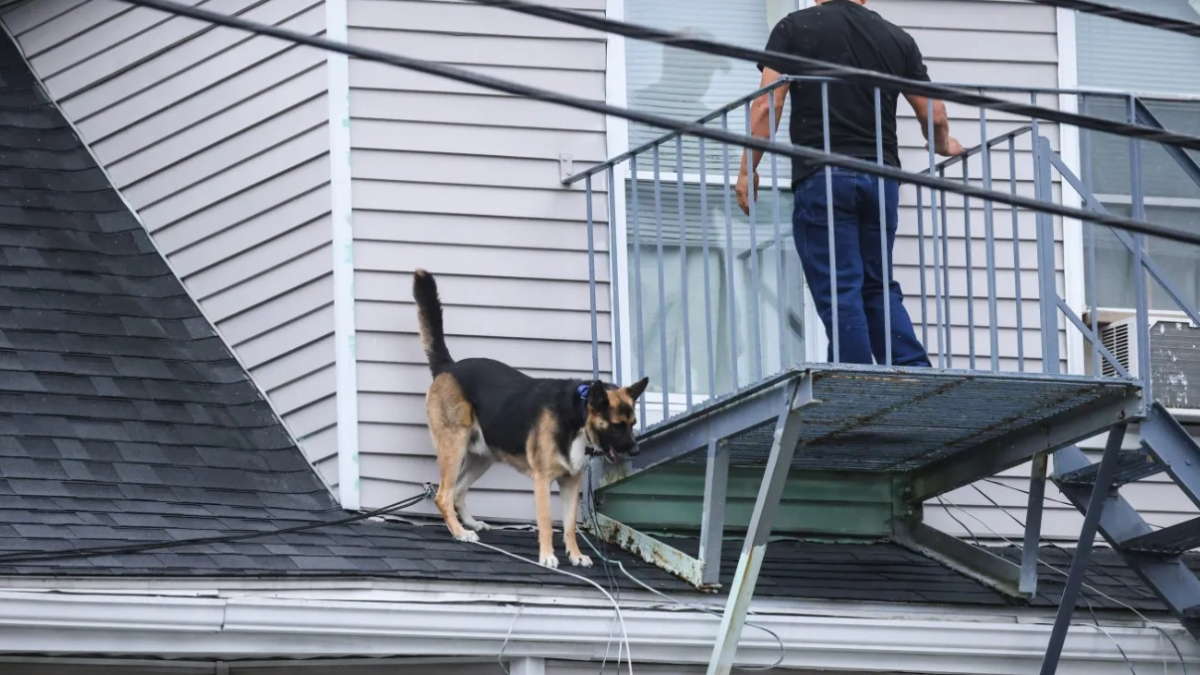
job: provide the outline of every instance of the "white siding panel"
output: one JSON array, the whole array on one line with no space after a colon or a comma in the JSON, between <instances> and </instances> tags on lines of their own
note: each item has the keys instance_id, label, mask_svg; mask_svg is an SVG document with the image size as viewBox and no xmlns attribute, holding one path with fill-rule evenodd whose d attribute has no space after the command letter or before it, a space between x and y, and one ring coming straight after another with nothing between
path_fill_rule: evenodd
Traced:
<instances>
[{"instance_id":1,"label":"white siding panel","mask_svg":"<svg viewBox=\"0 0 1200 675\"><path fill-rule=\"evenodd\" d=\"M112 0L45 0L10 9L2 16L51 94L71 118L181 276L186 287L208 313L298 436L310 436L334 427L331 263L327 85L324 53ZM324 0L186 0L188 4L313 34L325 32ZM300 441L314 461L335 455L334 433Z\"/></svg>"},{"instance_id":2,"label":"white siding panel","mask_svg":"<svg viewBox=\"0 0 1200 675\"><path fill-rule=\"evenodd\" d=\"M577 164L604 161L606 150L603 118L356 59L350 63L356 275L363 504L375 507L417 491L422 483L438 479L425 421L424 393L431 379L416 337L416 311L411 299L411 273L421 266L439 276L450 351L457 357L496 357L532 374L559 376L590 373L591 359L586 210L583 191L560 186L559 155L572 155ZM604 98L606 44L600 34L471 3L400 0L350 0L351 42L459 65L473 71L597 100ZM528 481L509 469L497 469L472 490L471 507L481 518L532 518ZM605 194L598 191L596 216L598 301L602 364L609 360L608 269ZM603 13L603 0L557 0L551 4Z\"/></svg>"}]
</instances>

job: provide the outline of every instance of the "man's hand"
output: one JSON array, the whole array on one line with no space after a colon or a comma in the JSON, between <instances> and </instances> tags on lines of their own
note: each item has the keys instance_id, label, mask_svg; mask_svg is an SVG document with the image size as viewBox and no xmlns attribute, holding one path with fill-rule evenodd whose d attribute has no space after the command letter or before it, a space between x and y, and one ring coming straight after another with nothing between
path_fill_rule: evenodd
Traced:
<instances>
[{"instance_id":1,"label":"man's hand","mask_svg":"<svg viewBox=\"0 0 1200 675\"><path fill-rule=\"evenodd\" d=\"M960 142L955 138L947 135L943 138L939 138L935 148L935 152L940 155L948 157L952 157L960 155L965 151Z\"/></svg>"},{"instance_id":2,"label":"man's hand","mask_svg":"<svg viewBox=\"0 0 1200 675\"><path fill-rule=\"evenodd\" d=\"M747 175L743 170L740 174L736 184L735 191L737 198L738 204L742 211L748 215L750 210L749 185ZM760 179L758 174L755 170L754 175L754 200L757 201L758 190Z\"/></svg>"}]
</instances>

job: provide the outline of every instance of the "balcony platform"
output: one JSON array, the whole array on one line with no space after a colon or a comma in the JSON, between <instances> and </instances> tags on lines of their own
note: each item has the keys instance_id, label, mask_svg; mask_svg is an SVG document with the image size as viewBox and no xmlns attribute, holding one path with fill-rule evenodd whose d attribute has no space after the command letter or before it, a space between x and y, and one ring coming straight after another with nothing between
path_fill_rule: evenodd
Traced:
<instances>
[{"instance_id":1,"label":"balcony platform","mask_svg":"<svg viewBox=\"0 0 1200 675\"><path fill-rule=\"evenodd\" d=\"M593 468L593 525L602 537L707 590L717 586L720 541L765 525L774 536L843 540L892 540L938 557L1002 591L1018 596L1019 574L972 557L964 544L921 523L922 502L1144 416L1141 388L1136 382L1111 378L822 364L798 366L724 398L708 401L642 432L640 454L622 464L597 463ZM697 532L701 540L699 555L685 554L662 542ZM776 501L768 514L760 513L763 495Z\"/></svg>"}]
</instances>

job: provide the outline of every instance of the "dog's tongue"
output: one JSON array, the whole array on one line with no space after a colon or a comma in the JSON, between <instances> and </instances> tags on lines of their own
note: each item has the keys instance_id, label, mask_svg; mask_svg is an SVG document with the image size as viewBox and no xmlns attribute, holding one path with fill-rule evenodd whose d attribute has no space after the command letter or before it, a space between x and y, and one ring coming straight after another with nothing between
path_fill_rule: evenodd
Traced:
<instances>
[{"instance_id":1,"label":"dog's tongue","mask_svg":"<svg viewBox=\"0 0 1200 675\"><path fill-rule=\"evenodd\" d=\"M607 453L610 460L615 463L619 461L618 460L615 450L609 449Z\"/></svg>"}]
</instances>

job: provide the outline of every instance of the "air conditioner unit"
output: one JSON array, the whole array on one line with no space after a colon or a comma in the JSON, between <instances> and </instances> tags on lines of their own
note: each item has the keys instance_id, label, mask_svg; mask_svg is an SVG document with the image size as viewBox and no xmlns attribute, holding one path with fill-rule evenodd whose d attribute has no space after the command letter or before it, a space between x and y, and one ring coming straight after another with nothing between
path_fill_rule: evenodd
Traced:
<instances>
[{"instance_id":1,"label":"air conditioner unit","mask_svg":"<svg viewBox=\"0 0 1200 675\"><path fill-rule=\"evenodd\" d=\"M1168 408L1200 410L1200 329L1182 312L1150 312L1148 333L1150 357L1149 364L1154 398ZM1138 362L1139 341L1142 337L1137 329L1138 319L1134 312L1101 310L1099 333L1101 343L1133 378L1142 378ZM1087 373L1113 377L1118 375L1117 369L1101 354L1098 364L1094 360L1094 351L1089 344L1085 348ZM1103 318L1120 316L1107 323L1103 323Z\"/></svg>"}]
</instances>

